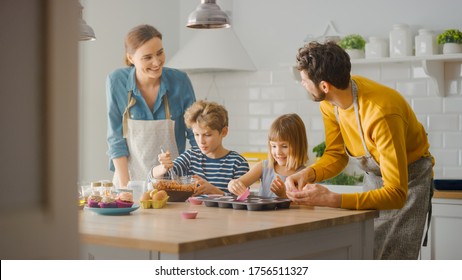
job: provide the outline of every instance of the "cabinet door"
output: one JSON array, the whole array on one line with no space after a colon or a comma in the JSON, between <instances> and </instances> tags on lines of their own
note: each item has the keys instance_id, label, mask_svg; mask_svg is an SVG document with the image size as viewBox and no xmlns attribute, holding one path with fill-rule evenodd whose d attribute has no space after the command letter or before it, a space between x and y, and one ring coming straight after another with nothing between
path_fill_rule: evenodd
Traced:
<instances>
[{"instance_id":1,"label":"cabinet door","mask_svg":"<svg viewBox=\"0 0 462 280\"><path fill-rule=\"evenodd\" d=\"M461 238L462 226L462 202L458 200L446 199L439 199L433 201L433 211L431 224L429 232L429 241L427 247L422 247L422 259L451 260L462 260L462 242Z\"/></svg>"},{"instance_id":2,"label":"cabinet door","mask_svg":"<svg viewBox=\"0 0 462 280\"><path fill-rule=\"evenodd\" d=\"M99 245L87 244L81 244L80 251L80 258L84 260L143 260L158 259L158 252L154 252L147 250L130 249L124 248L119 248Z\"/></svg>"}]
</instances>

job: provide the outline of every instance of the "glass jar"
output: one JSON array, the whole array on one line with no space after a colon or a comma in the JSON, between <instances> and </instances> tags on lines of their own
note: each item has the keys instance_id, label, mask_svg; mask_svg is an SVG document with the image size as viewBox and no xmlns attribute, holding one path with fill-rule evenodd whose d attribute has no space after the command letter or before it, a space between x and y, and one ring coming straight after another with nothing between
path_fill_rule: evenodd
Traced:
<instances>
[{"instance_id":1,"label":"glass jar","mask_svg":"<svg viewBox=\"0 0 462 280\"><path fill-rule=\"evenodd\" d=\"M409 26L406 24L394 24L392 29L389 34L390 38L389 47L390 45L390 57L397 57L412 56L413 50L413 43L411 37L411 32Z\"/></svg>"},{"instance_id":2,"label":"glass jar","mask_svg":"<svg viewBox=\"0 0 462 280\"><path fill-rule=\"evenodd\" d=\"M101 189L102 183L99 181L94 181L92 182L91 183L91 194L94 195L100 195L101 193Z\"/></svg>"},{"instance_id":3,"label":"glass jar","mask_svg":"<svg viewBox=\"0 0 462 280\"><path fill-rule=\"evenodd\" d=\"M112 182L110 181L103 181L102 183L101 192L102 190L102 195L106 196L110 196L112 193L114 189L114 186Z\"/></svg>"},{"instance_id":4,"label":"glass jar","mask_svg":"<svg viewBox=\"0 0 462 280\"><path fill-rule=\"evenodd\" d=\"M367 42L365 48L365 52L366 58L377 58L388 57L389 55L388 46L387 42L383 39L379 37L376 37L372 36L370 37L369 38L369 42Z\"/></svg>"},{"instance_id":5,"label":"glass jar","mask_svg":"<svg viewBox=\"0 0 462 280\"><path fill-rule=\"evenodd\" d=\"M426 29L419 29L418 34L415 38L415 55L418 56L432 55L437 53L437 48L436 39L431 31Z\"/></svg>"}]
</instances>

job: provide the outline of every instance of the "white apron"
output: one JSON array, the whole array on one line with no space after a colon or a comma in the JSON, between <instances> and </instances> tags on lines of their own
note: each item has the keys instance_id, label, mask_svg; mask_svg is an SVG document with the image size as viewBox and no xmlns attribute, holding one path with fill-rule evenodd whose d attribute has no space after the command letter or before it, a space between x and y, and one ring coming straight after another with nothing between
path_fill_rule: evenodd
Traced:
<instances>
[{"instance_id":1,"label":"white apron","mask_svg":"<svg viewBox=\"0 0 462 280\"><path fill-rule=\"evenodd\" d=\"M136 99L132 95L131 90L128 94L128 104L123 115L123 135L126 139L129 152L128 161L129 176L131 181L146 181L149 173L153 166L158 165L158 154L161 153L161 145L167 151L169 151L173 159L179 156L175 135L174 127L175 123L171 117L167 95L164 95L164 102L166 115L166 119L162 120L132 120L129 113L130 108L136 103ZM118 175L116 170L113 180L115 185L119 187L118 180Z\"/></svg>"},{"instance_id":2,"label":"white apron","mask_svg":"<svg viewBox=\"0 0 462 280\"><path fill-rule=\"evenodd\" d=\"M386 210L380 210L379 217L374 220L374 259L417 259L419 254L427 216L428 215L427 234L430 222L431 214L431 200L433 193L433 181L432 170L433 166L431 157L424 157L408 165L408 196L404 207L400 209ZM370 153L365 143L364 134L361 125L359 116L357 92L357 87L354 81L352 81L352 87L354 108L360 136L366 155L359 157L352 157L345 145L345 150L351 160L355 160L362 169L366 172L363 183L366 190L378 189L383 186L382 176L379 164L375 160ZM339 123L338 112L338 108L335 106L335 115ZM424 242L424 246L426 246L427 233Z\"/></svg>"}]
</instances>

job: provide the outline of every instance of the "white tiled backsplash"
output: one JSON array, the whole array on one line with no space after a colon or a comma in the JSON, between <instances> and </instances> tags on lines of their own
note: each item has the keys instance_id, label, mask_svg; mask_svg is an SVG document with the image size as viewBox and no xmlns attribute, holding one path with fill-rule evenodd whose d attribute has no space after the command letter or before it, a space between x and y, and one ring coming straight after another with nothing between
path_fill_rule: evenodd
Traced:
<instances>
[{"instance_id":1,"label":"white tiled backsplash","mask_svg":"<svg viewBox=\"0 0 462 280\"><path fill-rule=\"evenodd\" d=\"M292 68L288 66L275 69L262 70L255 72L233 72L195 73L189 74L194 86L197 99L205 99L221 103L227 108L230 119L230 128L229 133L224 142L225 147L241 152L251 151L256 152L267 152L267 135L270 124L277 116L287 113L298 113L304 121L307 131L310 151L315 146L324 140L323 122L319 111L319 104L310 100L306 92L293 75ZM411 105L420 121L427 130L431 146L431 153L435 156L436 164L434 169L436 178L462 178L462 64L458 62L445 63L445 79L446 97L441 97L431 90L430 79L425 73L419 62L404 62L398 63L353 65L352 74L362 75L399 90ZM310 163L315 157L310 153Z\"/></svg>"}]
</instances>

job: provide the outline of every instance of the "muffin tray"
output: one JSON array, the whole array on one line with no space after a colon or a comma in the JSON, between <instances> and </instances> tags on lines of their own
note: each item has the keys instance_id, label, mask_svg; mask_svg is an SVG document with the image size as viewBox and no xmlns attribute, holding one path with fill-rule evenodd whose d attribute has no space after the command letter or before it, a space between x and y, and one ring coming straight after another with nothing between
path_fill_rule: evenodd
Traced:
<instances>
[{"instance_id":1,"label":"muffin tray","mask_svg":"<svg viewBox=\"0 0 462 280\"><path fill-rule=\"evenodd\" d=\"M205 206L209 207L230 208L240 210L245 210L256 211L267 210L286 209L290 207L291 200L284 198L271 198L256 196L248 196L245 200L239 201L233 196L223 196L219 197L197 197L204 202Z\"/></svg>"}]
</instances>

